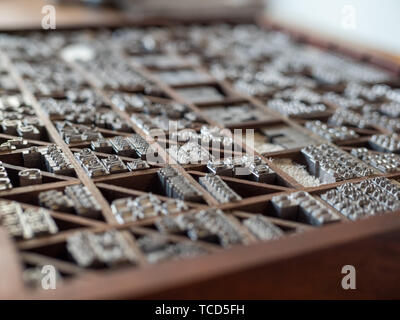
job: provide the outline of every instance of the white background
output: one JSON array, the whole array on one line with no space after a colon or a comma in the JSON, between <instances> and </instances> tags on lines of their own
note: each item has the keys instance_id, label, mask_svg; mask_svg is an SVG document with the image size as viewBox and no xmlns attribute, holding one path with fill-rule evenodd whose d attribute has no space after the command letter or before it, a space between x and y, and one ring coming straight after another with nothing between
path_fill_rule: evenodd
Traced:
<instances>
[{"instance_id":1,"label":"white background","mask_svg":"<svg viewBox=\"0 0 400 320\"><path fill-rule=\"evenodd\" d=\"M296 0L266 0L267 12L273 16L284 20L290 23L297 24L308 29L314 30L319 33L328 34L338 38L393 53L400 54L400 0ZM343 28L342 24L343 18L342 8L349 5L354 6L356 14L356 28L353 30Z\"/></svg>"}]
</instances>

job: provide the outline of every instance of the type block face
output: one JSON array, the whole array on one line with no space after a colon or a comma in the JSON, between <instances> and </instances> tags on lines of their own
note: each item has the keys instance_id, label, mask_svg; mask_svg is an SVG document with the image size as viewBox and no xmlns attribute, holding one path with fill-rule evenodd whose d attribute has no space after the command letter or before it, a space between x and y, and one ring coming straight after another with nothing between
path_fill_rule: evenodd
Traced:
<instances>
[{"instance_id":1,"label":"type block face","mask_svg":"<svg viewBox=\"0 0 400 320\"><path fill-rule=\"evenodd\" d=\"M136 258L133 250L126 241L121 233L113 231L109 231L101 234L94 234L86 232L78 233L67 239L67 249L78 264L83 267L93 267L97 265L113 265L127 263L134 263Z\"/></svg>"}]
</instances>

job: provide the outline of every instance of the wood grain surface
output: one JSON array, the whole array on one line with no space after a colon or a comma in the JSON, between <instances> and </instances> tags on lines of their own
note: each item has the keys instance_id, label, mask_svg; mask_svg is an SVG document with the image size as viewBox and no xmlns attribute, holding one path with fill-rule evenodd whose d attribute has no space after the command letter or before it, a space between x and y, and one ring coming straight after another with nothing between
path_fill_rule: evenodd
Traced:
<instances>
[{"instance_id":1,"label":"wood grain surface","mask_svg":"<svg viewBox=\"0 0 400 320\"><path fill-rule=\"evenodd\" d=\"M17 252L14 245L7 232L2 228L0 228L0 250L1 254L0 263L0 299L11 298L16 298L22 293L24 289L24 285L22 281L21 274L22 271L20 262L17 256Z\"/></svg>"}]
</instances>

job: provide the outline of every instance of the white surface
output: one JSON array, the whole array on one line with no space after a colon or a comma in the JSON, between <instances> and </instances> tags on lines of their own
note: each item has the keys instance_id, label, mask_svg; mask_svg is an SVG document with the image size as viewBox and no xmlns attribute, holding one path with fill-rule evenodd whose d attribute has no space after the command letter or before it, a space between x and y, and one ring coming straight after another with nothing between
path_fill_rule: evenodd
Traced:
<instances>
[{"instance_id":1,"label":"white surface","mask_svg":"<svg viewBox=\"0 0 400 320\"><path fill-rule=\"evenodd\" d=\"M325 33L344 40L364 45L369 47L400 54L400 0L305 0L267 0L267 9L268 14L293 24L297 24L305 28L313 30L319 33ZM349 6L353 6L355 14L355 29L345 27L346 12L345 8Z\"/></svg>"}]
</instances>

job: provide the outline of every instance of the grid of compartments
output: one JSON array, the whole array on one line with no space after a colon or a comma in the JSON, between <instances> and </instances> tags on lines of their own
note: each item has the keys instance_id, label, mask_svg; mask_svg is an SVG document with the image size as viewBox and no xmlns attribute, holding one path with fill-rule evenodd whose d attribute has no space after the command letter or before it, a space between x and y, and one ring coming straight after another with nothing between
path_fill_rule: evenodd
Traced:
<instances>
[{"instance_id":1,"label":"grid of compartments","mask_svg":"<svg viewBox=\"0 0 400 320\"><path fill-rule=\"evenodd\" d=\"M0 222L15 240L24 269L21 275L29 288L40 286L41 266L51 264L55 266L60 280L66 282L78 274L131 267L142 268L152 264L210 254L239 245L248 245L260 241L278 241L283 237L297 236L332 223L344 223L400 209L400 136L400 83L394 75L352 58L324 51L296 41L279 31L264 31L253 25L215 25L205 26L179 26L167 28L126 28L102 31L90 30L1 34L0 39L1 55L0 74L1 106L0 159Z\"/></svg>"}]
</instances>

